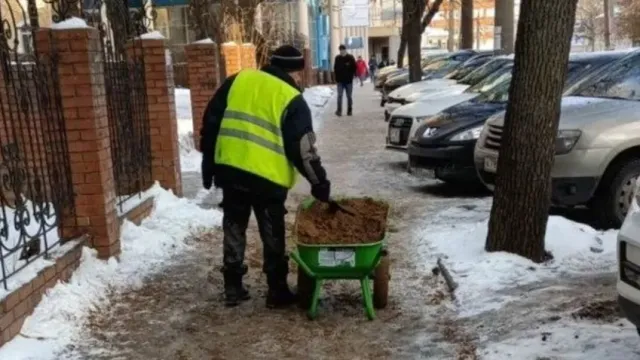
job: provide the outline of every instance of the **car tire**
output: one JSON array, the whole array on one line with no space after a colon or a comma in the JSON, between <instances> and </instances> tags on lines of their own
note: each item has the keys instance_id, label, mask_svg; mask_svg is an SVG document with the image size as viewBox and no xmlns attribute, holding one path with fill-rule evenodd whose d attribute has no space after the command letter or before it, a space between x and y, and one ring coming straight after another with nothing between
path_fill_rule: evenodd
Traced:
<instances>
[{"instance_id":1,"label":"car tire","mask_svg":"<svg viewBox=\"0 0 640 360\"><path fill-rule=\"evenodd\" d=\"M631 159L626 161L615 164L606 171L599 185L590 207L599 226L603 228L619 228L624 220L628 206L633 197L635 189L635 180L640 174L640 159ZM627 209L623 209L626 205Z\"/></svg>"}]
</instances>

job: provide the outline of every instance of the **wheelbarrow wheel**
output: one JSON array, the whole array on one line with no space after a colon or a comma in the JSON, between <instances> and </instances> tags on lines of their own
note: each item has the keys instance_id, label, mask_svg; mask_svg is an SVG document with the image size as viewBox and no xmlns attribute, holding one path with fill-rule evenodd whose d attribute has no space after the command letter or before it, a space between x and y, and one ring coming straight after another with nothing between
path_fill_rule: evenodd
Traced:
<instances>
[{"instance_id":1,"label":"wheelbarrow wheel","mask_svg":"<svg viewBox=\"0 0 640 360\"><path fill-rule=\"evenodd\" d=\"M373 299L374 307L377 309L382 309L386 307L388 302L388 292L390 276L390 262L389 257L385 255L381 259L378 265L375 270L374 274Z\"/></svg>"},{"instance_id":2,"label":"wheelbarrow wheel","mask_svg":"<svg viewBox=\"0 0 640 360\"><path fill-rule=\"evenodd\" d=\"M311 305L316 280L308 276L302 269L298 269L297 282L297 292L300 308L308 309Z\"/></svg>"}]
</instances>

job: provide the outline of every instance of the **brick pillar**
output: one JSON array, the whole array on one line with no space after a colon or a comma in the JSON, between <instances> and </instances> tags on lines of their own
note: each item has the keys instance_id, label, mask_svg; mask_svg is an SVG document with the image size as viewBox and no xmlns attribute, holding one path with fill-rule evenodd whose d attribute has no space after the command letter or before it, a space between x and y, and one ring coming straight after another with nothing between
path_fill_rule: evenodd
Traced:
<instances>
[{"instance_id":1,"label":"brick pillar","mask_svg":"<svg viewBox=\"0 0 640 360\"><path fill-rule=\"evenodd\" d=\"M74 195L75 211L74 216L64 216L63 236L68 237L88 233L92 236L90 245L96 248L101 259L120 253L119 226L115 204L115 191L109 129L108 125L104 73L104 62L100 44L99 30L92 28L77 29L51 30L43 29L36 32L36 45L40 51L50 52L53 45L57 51L58 63L57 69L61 93L67 144L69 153Z\"/></svg>"},{"instance_id":2,"label":"brick pillar","mask_svg":"<svg viewBox=\"0 0 640 360\"><path fill-rule=\"evenodd\" d=\"M175 103L175 85L173 75L173 68L170 55L163 39L136 39L134 46L129 46L130 54L135 54L134 49L142 49L142 54L144 58L146 87L152 160L152 179L158 181L163 188L170 189L177 195L181 197L182 189L178 133Z\"/></svg>"},{"instance_id":3,"label":"brick pillar","mask_svg":"<svg viewBox=\"0 0 640 360\"><path fill-rule=\"evenodd\" d=\"M195 147L199 150L200 135L200 131L202 124L202 119L206 108L220 83L219 78L219 72L217 52L217 45L212 42L197 42L185 46L185 52L187 64L187 73L190 90L192 111L193 133Z\"/></svg>"},{"instance_id":4,"label":"brick pillar","mask_svg":"<svg viewBox=\"0 0 640 360\"><path fill-rule=\"evenodd\" d=\"M241 68L243 69L250 68L257 69L256 50L256 46L250 43L244 43L241 48Z\"/></svg>"},{"instance_id":5,"label":"brick pillar","mask_svg":"<svg viewBox=\"0 0 640 360\"><path fill-rule=\"evenodd\" d=\"M222 44L221 49L223 55L225 60L225 68L227 77L234 74L238 73L242 68L241 51L241 47L237 44L233 42L230 42Z\"/></svg>"}]
</instances>

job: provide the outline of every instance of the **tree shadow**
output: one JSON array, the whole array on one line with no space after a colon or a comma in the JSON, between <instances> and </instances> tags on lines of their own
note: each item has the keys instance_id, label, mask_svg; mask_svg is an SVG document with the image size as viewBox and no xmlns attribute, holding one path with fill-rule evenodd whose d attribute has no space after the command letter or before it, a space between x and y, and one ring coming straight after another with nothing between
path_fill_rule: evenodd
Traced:
<instances>
[{"instance_id":1,"label":"tree shadow","mask_svg":"<svg viewBox=\"0 0 640 360\"><path fill-rule=\"evenodd\" d=\"M475 184L471 183L467 184L455 184L443 182L438 180L433 180L435 182L419 186L414 186L410 187L413 191L427 195L445 198L483 198L491 196L491 193L485 187L480 184Z\"/></svg>"}]
</instances>

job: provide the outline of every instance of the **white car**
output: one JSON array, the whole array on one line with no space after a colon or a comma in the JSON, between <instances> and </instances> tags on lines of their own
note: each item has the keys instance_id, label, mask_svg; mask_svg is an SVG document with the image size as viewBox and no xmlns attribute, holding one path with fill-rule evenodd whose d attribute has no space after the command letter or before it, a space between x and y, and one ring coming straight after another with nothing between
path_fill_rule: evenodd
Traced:
<instances>
[{"instance_id":1,"label":"white car","mask_svg":"<svg viewBox=\"0 0 640 360\"><path fill-rule=\"evenodd\" d=\"M388 133L386 137L386 148L392 150L407 151L409 140L414 134L419 125L423 120L432 116L447 108L473 99L497 86L510 82L511 76L512 64L509 63L493 73L475 85L470 87L467 85L458 85L452 86L440 92L433 92L424 96L409 104L401 106L393 111L390 115L388 129Z\"/></svg>"},{"instance_id":2,"label":"white car","mask_svg":"<svg viewBox=\"0 0 640 360\"><path fill-rule=\"evenodd\" d=\"M621 309L629 321L635 325L640 333L640 194L639 190L640 184L640 180L636 182L634 195L629 208L624 222L618 234L618 278L617 283L618 301Z\"/></svg>"},{"instance_id":3,"label":"white car","mask_svg":"<svg viewBox=\"0 0 640 360\"><path fill-rule=\"evenodd\" d=\"M395 90L388 94L385 109L385 120L389 120L391 113L395 110L403 105L424 99L428 99L443 94L460 94L468 88L478 83L503 67L512 64L512 57L506 56L500 56L493 59L476 68L469 66L455 71L444 79L439 79L425 80L405 85Z\"/></svg>"}]
</instances>

